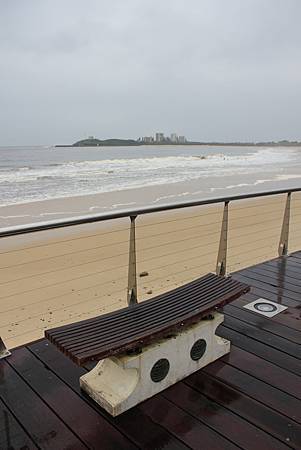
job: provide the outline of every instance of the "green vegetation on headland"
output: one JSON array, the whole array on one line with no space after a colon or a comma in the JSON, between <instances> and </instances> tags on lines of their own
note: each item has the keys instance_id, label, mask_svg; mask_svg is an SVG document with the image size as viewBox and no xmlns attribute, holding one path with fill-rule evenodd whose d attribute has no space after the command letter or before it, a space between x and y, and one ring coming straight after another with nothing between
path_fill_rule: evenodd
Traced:
<instances>
[{"instance_id":1,"label":"green vegetation on headland","mask_svg":"<svg viewBox=\"0 0 301 450\"><path fill-rule=\"evenodd\" d=\"M138 145L136 140L130 139L119 139L115 138L103 140L101 140L94 138L89 138L87 139L81 140L73 144L72 146L121 146L125 146Z\"/></svg>"},{"instance_id":2,"label":"green vegetation on headland","mask_svg":"<svg viewBox=\"0 0 301 450\"><path fill-rule=\"evenodd\" d=\"M301 141L290 141L286 140L265 142L215 142L187 141L184 143L174 143L168 140L161 142L153 142L147 143L140 140L128 139L120 139L116 138L100 140L93 137L81 140L73 144L61 145L56 145L56 147L85 147L83 146L92 147L119 146L129 146L152 145L187 145L185 146L194 145L219 146L285 146L301 146Z\"/></svg>"}]
</instances>

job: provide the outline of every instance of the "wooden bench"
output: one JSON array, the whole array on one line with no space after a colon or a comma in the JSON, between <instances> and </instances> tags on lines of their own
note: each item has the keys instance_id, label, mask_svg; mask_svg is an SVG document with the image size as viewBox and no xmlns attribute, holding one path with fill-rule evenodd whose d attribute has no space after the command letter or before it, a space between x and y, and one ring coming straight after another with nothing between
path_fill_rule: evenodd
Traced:
<instances>
[{"instance_id":1,"label":"wooden bench","mask_svg":"<svg viewBox=\"0 0 301 450\"><path fill-rule=\"evenodd\" d=\"M215 311L250 290L248 286L230 278L224 278L212 274L208 274L185 285L146 301L105 315L52 329L45 332L47 338L78 365L83 365L90 361L100 361L91 371L80 378L80 385L94 400L108 411L111 415L115 416L157 393L230 351L230 342L215 335L216 328L223 320L224 316Z\"/></svg>"},{"instance_id":2,"label":"wooden bench","mask_svg":"<svg viewBox=\"0 0 301 450\"><path fill-rule=\"evenodd\" d=\"M248 291L249 287L230 278L223 278L210 273L198 279L166 293L134 305L94 318L48 330L45 332L45 336L64 353L76 363L82 365L89 361L102 359L128 351L148 344L156 339L161 338L186 326L197 321L226 304L239 297Z\"/></svg>"}]
</instances>

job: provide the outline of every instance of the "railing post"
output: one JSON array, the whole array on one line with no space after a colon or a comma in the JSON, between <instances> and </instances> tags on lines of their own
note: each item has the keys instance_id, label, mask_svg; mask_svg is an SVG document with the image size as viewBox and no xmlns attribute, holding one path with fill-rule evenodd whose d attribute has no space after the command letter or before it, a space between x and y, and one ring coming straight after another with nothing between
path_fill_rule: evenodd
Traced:
<instances>
[{"instance_id":1,"label":"railing post","mask_svg":"<svg viewBox=\"0 0 301 450\"><path fill-rule=\"evenodd\" d=\"M281 256L287 255L288 251L289 232L290 214L291 192L288 192L286 202L282 226L280 238L278 249L278 255Z\"/></svg>"},{"instance_id":2,"label":"railing post","mask_svg":"<svg viewBox=\"0 0 301 450\"><path fill-rule=\"evenodd\" d=\"M11 353L6 347L1 337L0 338L0 359L2 359L10 355L11 355Z\"/></svg>"},{"instance_id":3,"label":"railing post","mask_svg":"<svg viewBox=\"0 0 301 450\"><path fill-rule=\"evenodd\" d=\"M131 224L130 231L129 254L128 277L128 285L127 298L127 302L129 306L133 305L137 303L137 285L136 262L136 248L135 225L135 221L137 216L130 216Z\"/></svg>"},{"instance_id":4,"label":"railing post","mask_svg":"<svg viewBox=\"0 0 301 450\"><path fill-rule=\"evenodd\" d=\"M227 250L228 228L228 209L229 201L226 201L224 204L223 218L222 220L220 240L217 260L216 269L216 274L221 276L225 276L226 274L227 254Z\"/></svg>"}]
</instances>

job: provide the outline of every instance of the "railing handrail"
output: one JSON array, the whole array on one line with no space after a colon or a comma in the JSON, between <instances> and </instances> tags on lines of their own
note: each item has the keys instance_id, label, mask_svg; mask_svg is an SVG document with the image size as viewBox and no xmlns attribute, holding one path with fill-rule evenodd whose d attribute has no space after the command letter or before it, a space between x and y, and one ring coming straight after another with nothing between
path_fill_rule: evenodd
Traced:
<instances>
[{"instance_id":1,"label":"railing handrail","mask_svg":"<svg viewBox=\"0 0 301 450\"><path fill-rule=\"evenodd\" d=\"M192 207L209 205L247 199L271 196L297 192L301 192L301 187L297 188L288 188L279 190L267 191L245 194L223 197L218 197L195 201L164 204L156 206L151 206L128 210L121 210L111 213L106 213L95 215L89 215L81 216L55 221L42 222L12 227L0 228L0 238L37 232L47 230L67 227L95 223L110 220L153 213L175 210Z\"/></svg>"}]
</instances>

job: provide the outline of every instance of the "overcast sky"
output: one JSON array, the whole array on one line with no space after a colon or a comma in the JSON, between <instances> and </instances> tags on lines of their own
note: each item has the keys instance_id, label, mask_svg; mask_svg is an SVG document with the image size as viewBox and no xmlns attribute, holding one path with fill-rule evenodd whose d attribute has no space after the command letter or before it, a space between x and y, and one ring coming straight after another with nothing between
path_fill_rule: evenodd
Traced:
<instances>
[{"instance_id":1,"label":"overcast sky","mask_svg":"<svg viewBox=\"0 0 301 450\"><path fill-rule=\"evenodd\" d=\"M156 131L184 133L189 139L210 140L256 140L301 139L301 0L58 0L0 0L0 145L22 145L71 143L88 135L94 135L99 138L120 137L129 138L152 134Z\"/></svg>"}]
</instances>

